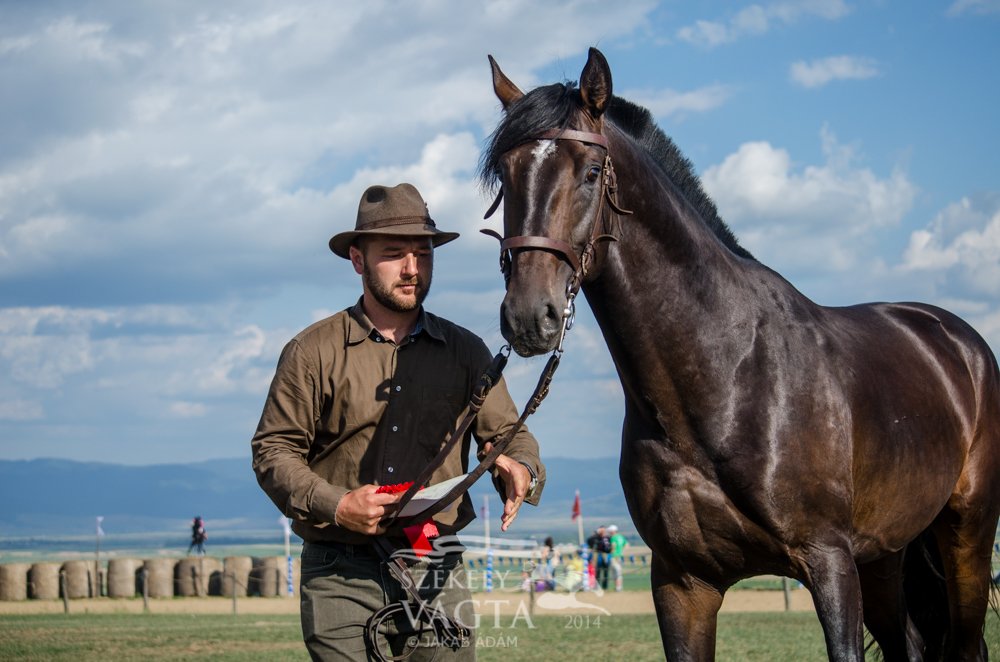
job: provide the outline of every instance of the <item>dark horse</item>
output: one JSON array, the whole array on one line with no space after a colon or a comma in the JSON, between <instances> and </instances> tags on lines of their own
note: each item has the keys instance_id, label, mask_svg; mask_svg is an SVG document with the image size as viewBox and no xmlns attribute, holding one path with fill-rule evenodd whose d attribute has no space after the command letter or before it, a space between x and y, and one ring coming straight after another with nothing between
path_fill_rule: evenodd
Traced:
<instances>
[{"instance_id":1,"label":"dark horse","mask_svg":"<svg viewBox=\"0 0 1000 662\"><path fill-rule=\"evenodd\" d=\"M506 112L482 156L481 175L486 186L499 186L505 200L502 260L508 281L501 312L501 332L521 356L550 352L560 341L562 319L579 281L611 351L626 396L620 474L633 522L653 552L652 589L665 653L670 660L709 660L714 657L717 613L727 589L740 579L767 573L797 578L811 591L831 660L863 660L865 625L887 660L987 658L983 629L990 596L990 559L1000 506L1000 373L990 348L970 326L942 309L918 303L880 303L834 308L817 305L738 245L685 160L644 109L613 96L610 70L604 56L592 48L578 83L546 85L524 95L492 61L494 89Z\"/></svg>"}]
</instances>

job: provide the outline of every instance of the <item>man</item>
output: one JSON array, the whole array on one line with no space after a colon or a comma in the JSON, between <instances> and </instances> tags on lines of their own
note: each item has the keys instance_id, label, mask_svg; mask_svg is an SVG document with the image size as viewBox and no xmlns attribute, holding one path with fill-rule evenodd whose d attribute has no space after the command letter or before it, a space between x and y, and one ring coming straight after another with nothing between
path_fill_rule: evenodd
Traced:
<instances>
[{"instance_id":1,"label":"man","mask_svg":"<svg viewBox=\"0 0 1000 662\"><path fill-rule=\"evenodd\" d=\"M607 531L610 536L611 552L611 557L610 568L615 587L615 591L620 592L623 588L623 562L624 550L629 544L626 538L619 531L617 525L612 524L608 527Z\"/></svg>"},{"instance_id":2,"label":"man","mask_svg":"<svg viewBox=\"0 0 1000 662\"><path fill-rule=\"evenodd\" d=\"M598 584L603 591L608 589L608 578L609 556L611 549L610 539L605 526L599 526L587 540L587 544L591 551L591 562L590 564L593 569L594 587L596 590Z\"/></svg>"},{"instance_id":3,"label":"man","mask_svg":"<svg viewBox=\"0 0 1000 662\"><path fill-rule=\"evenodd\" d=\"M208 536L201 516L196 516L192 523L192 531L191 542L187 554L191 554L192 549L197 549L197 554L201 556L205 556L205 542Z\"/></svg>"},{"instance_id":4,"label":"man","mask_svg":"<svg viewBox=\"0 0 1000 662\"><path fill-rule=\"evenodd\" d=\"M408 596L387 570L373 546L373 536L383 534L383 518L392 514L402 495L378 490L382 486L413 480L432 460L463 413L491 355L483 341L465 329L425 311L422 305L431 285L434 248L455 239L458 234L438 231L417 188L405 183L394 187L372 186L362 195L354 230L337 234L328 242L333 253L350 261L362 281L362 296L356 305L308 327L285 345L252 443L253 465L260 484L302 538L301 619L305 643L314 661L371 659L377 655L363 638L364 626L373 613ZM536 440L523 428L497 460L492 476L504 502L501 530L508 530L524 500L536 506L545 479ZM474 615L460 551L423 557L409 568L425 600L471 629ZM517 421L518 413L502 380L492 389L470 430L431 477L431 485L467 472L471 437L476 437L480 458ZM456 506L435 516L433 524L441 536L457 533L476 516L468 494ZM470 647L456 649L421 647L410 659L475 659L474 638ZM398 655L414 641L397 621L385 641L387 654ZM398 548L407 544L397 530L387 532Z\"/></svg>"}]
</instances>

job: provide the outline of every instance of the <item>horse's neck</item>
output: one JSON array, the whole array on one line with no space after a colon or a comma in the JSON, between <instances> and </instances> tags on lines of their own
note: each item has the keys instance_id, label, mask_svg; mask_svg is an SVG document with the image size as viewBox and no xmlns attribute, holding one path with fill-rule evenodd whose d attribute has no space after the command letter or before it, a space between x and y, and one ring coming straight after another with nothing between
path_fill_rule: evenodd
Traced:
<instances>
[{"instance_id":1,"label":"horse's neck","mask_svg":"<svg viewBox=\"0 0 1000 662\"><path fill-rule=\"evenodd\" d=\"M730 379L736 364L745 357L746 347L752 344L761 319L774 303L767 289L784 287L780 278L760 265L737 258L709 229L675 190L647 177L639 194L620 200L623 206L633 208L633 216L622 217L622 239L609 247L599 278L585 286L585 293L612 353L626 392L633 400L664 401L673 399L677 405L692 398L707 399ZM618 181L626 181L620 169Z\"/></svg>"}]
</instances>

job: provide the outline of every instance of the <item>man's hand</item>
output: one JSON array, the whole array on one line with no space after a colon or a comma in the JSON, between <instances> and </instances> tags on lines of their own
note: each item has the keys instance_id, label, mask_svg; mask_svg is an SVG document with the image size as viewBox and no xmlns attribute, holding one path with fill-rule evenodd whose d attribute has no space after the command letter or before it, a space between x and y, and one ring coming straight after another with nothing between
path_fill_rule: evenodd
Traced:
<instances>
[{"instance_id":1,"label":"man's hand","mask_svg":"<svg viewBox=\"0 0 1000 662\"><path fill-rule=\"evenodd\" d=\"M501 531L506 532L516 517L528 491L531 480L531 476L527 468L519 462L501 453L496 460L496 466L500 477L503 481L506 489L506 498L503 515L501 521Z\"/></svg>"},{"instance_id":2,"label":"man's hand","mask_svg":"<svg viewBox=\"0 0 1000 662\"><path fill-rule=\"evenodd\" d=\"M338 525L347 529L368 535L374 535L384 533L378 526L380 520L394 510L394 504L398 503L403 494L375 493L379 486L373 485L365 485L345 494L338 504L335 517Z\"/></svg>"}]
</instances>

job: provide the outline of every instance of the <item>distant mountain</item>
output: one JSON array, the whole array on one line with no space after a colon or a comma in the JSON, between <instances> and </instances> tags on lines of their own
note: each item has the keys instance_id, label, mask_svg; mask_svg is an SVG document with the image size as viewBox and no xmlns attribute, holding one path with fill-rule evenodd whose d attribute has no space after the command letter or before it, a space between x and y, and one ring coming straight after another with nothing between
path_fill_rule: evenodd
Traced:
<instances>
[{"instance_id":1,"label":"distant mountain","mask_svg":"<svg viewBox=\"0 0 1000 662\"><path fill-rule=\"evenodd\" d=\"M105 517L103 527L109 541L116 535L186 531L194 515L204 517L213 540L218 541L221 535L239 536L261 531L273 531L280 513L258 486L248 458L236 458L193 463L139 466L47 459L0 462L0 538L17 539L94 536L97 515ZM575 491L580 489L585 523L588 528L614 520L625 532L632 529L618 477L617 458L590 459L546 458L547 480L540 507L523 507L515 527L523 535L559 535L568 540L577 526L570 518ZM496 530L502 505L488 477L481 479L470 491L478 512L482 508L484 495L490 495L491 522ZM483 525L474 521L469 530Z\"/></svg>"}]
</instances>

